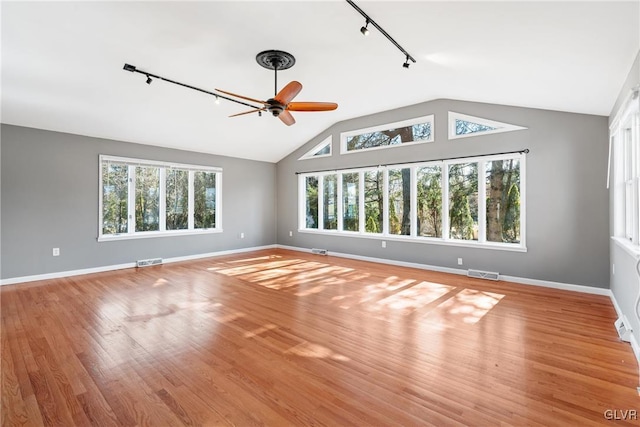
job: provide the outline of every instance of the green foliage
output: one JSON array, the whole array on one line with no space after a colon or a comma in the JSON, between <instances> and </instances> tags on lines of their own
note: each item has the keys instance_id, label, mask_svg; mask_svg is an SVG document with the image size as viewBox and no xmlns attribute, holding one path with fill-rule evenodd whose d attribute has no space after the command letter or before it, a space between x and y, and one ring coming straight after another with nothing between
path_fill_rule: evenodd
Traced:
<instances>
[{"instance_id":1,"label":"green foliage","mask_svg":"<svg viewBox=\"0 0 640 427\"><path fill-rule=\"evenodd\" d=\"M159 168L155 167L145 167L137 166L135 169L136 176L135 187L135 231L155 231L159 230Z\"/></svg>"},{"instance_id":2,"label":"green foliage","mask_svg":"<svg viewBox=\"0 0 640 427\"><path fill-rule=\"evenodd\" d=\"M477 222L477 202L478 188L477 163L463 163L450 165L449 172L449 195L450 199L449 212L450 237L456 239L472 240L477 238L474 233Z\"/></svg>"},{"instance_id":3,"label":"green foliage","mask_svg":"<svg viewBox=\"0 0 640 427\"><path fill-rule=\"evenodd\" d=\"M417 173L417 203L418 235L429 237L441 237L442 233L442 193L441 178L442 174L440 165L420 168Z\"/></svg>"},{"instance_id":4,"label":"green foliage","mask_svg":"<svg viewBox=\"0 0 640 427\"><path fill-rule=\"evenodd\" d=\"M306 184L306 228L314 229L318 228L318 177L306 177Z\"/></svg>"},{"instance_id":5,"label":"green foliage","mask_svg":"<svg viewBox=\"0 0 640 427\"><path fill-rule=\"evenodd\" d=\"M166 173L166 229L171 230L188 229L188 171L184 170L169 169Z\"/></svg>"},{"instance_id":6,"label":"green foliage","mask_svg":"<svg viewBox=\"0 0 640 427\"><path fill-rule=\"evenodd\" d=\"M216 223L216 174L213 172L204 172L198 171L194 173L194 229L201 229L214 228Z\"/></svg>"},{"instance_id":7,"label":"green foliage","mask_svg":"<svg viewBox=\"0 0 640 427\"><path fill-rule=\"evenodd\" d=\"M128 165L116 164L105 162L102 166L103 215L103 234L113 234L126 233L128 230Z\"/></svg>"}]
</instances>

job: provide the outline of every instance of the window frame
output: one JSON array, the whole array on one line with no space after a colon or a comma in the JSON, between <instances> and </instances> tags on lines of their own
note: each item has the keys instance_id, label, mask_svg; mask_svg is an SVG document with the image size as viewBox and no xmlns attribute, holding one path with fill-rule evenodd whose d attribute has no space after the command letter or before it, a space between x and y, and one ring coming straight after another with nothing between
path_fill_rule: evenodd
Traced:
<instances>
[{"instance_id":1,"label":"window frame","mask_svg":"<svg viewBox=\"0 0 640 427\"><path fill-rule=\"evenodd\" d=\"M474 137L521 130L526 130L529 128L521 126L492 120L451 111L448 111L448 139L450 140ZM458 135L456 133L456 120L466 121L483 125L496 128L491 130L481 131Z\"/></svg>"},{"instance_id":2,"label":"window frame","mask_svg":"<svg viewBox=\"0 0 640 427\"><path fill-rule=\"evenodd\" d=\"M204 165L186 164L124 157L100 154L99 158L98 199L98 242L160 237L219 233L223 232L222 223L222 168ZM126 233L103 234L103 208L103 165L106 161L128 166L127 211L128 220ZM135 231L135 170L136 166L149 167L156 167L160 169L159 196L159 231ZM188 195L189 216L187 229L166 230L166 171L169 169L185 170L189 172ZM194 229L194 206L193 201L194 197L193 174L198 171L215 173L216 202L215 227L204 229Z\"/></svg>"},{"instance_id":3,"label":"window frame","mask_svg":"<svg viewBox=\"0 0 640 427\"><path fill-rule=\"evenodd\" d=\"M340 135L340 154L349 154L365 152L377 150L409 146L426 143L431 143L435 141L435 123L433 114L429 115L423 116L396 122L390 123L343 132ZM410 126L424 123L430 123L431 127L431 132L429 138L405 143L373 147L347 151L347 138L368 133Z\"/></svg>"},{"instance_id":4,"label":"window frame","mask_svg":"<svg viewBox=\"0 0 640 427\"><path fill-rule=\"evenodd\" d=\"M471 247L523 252L527 252L526 241L526 153L513 153L488 156L481 156L383 166L345 169L320 172L299 173L298 178L298 232L328 235L423 243L430 244ZM485 165L490 161L517 159L520 163L520 243L491 242L486 240L486 200ZM449 235L449 164L478 162L478 240L453 239ZM442 203L441 219L442 237L419 236L417 228L417 190L416 177L418 168L437 165L441 167ZM305 182L307 176L317 176L322 186L323 176L337 173L338 207L338 225L336 230L325 230L320 226L316 229L306 228L306 203ZM398 235L389 233L389 169L402 169L410 168L411 183L410 188L411 205L410 220L410 235ZM383 229L381 233L366 232L364 202L364 176L368 171L383 171ZM343 202L342 174L359 172L359 231L343 231L342 215ZM319 193L318 200L319 207L323 202L322 197ZM317 215L322 214L320 207Z\"/></svg>"},{"instance_id":5,"label":"window frame","mask_svg":"<svg viewBox=\"0 0 640 427\"><path fill-rule=\"evenodd\" d=\"M613 188L614 210L613 214L614 222L612 239L631 255L637 258L640 257L640 99L636 93L635 97L631 94L610 126L610 143L613 147L614 156L610 160L610 167L613 160Z\"/></svg>"},{"instance_id":6,"label":"window frame","mask_svg":"<svg viewBox=\"0 0 640 427\"><path fill-rule=\"evenodd\" d=\"M333 156L332 155L333 135L330 135L317 144L297 160L315 159ZM325 154L318 155L314 154L322 150L325 146L329 146L329 153Z\"/></svg>"}]
</instances>

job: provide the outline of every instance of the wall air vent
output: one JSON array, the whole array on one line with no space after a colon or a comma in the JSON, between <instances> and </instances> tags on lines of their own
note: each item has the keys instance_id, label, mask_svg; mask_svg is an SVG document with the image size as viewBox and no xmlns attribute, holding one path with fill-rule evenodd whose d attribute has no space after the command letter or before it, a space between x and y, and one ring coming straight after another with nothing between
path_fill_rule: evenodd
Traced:
<instances>
[{"instance_id":1,"label":"wall air vent","mask_svg":"<svg viewBox=\"0 0 640 427\"><path fill-rule=\"evenodd\" d=\"M315 254L324 255L328 255L328 250L324 249L312 248L311 252Z\"/></svg>"},{"instance_id":2,"label":"wall air vent","mask_svg":"<svg viewBox=\"0 0 640 427\"><path fill-rule=\"evenodd\" d=\"M497 272L492 272L477 270L469 269L467 273L468 277L471 277L484 279L498 281L499 279L499 273Z\"/></svg>"},{"instance_id":3,"label":"wall air vent","mask_svg":"<svg viewBox=\"0 0 640 427\"><path fill-rule=\"evenodd\" d=\"M139 267L143 267L155 265L159 265L163 264L163 259L161 258L152 258L154 259L137 260L136 262L136 266Z\"/></svg>"}]
</instances>

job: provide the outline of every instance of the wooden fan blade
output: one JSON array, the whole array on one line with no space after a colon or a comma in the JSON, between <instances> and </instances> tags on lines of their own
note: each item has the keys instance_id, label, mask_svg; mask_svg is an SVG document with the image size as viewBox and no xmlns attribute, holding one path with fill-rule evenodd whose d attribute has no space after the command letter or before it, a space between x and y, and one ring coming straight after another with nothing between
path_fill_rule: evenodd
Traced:
<instances>
[{"instance_id":1,"label":"wooden fan blade","mask_svg":"<svg viewBox=\"0 0 640 427\"><path fill-rule=\"evenodd\" d=\"M288 84L283 88L282 88L274 98L278 102L284 105L288 104L302 89L302 85L296 81L292 81Z\"/></svg>"},{"instance_id":2,"label":"wooden fan blade","mask_svg":"<svg viewBox=\"0 0 640 427\"><path fill-rule=\"evenodd\" d=\"M278 116L282 122L289 126L293 125L295 123L295 119L294 118L289 112L285 110L286 111L281 112Z\"/></svg>"},{"instance_id":3,"label":"wooden fan blade","mask_svg":"<svg viewBox=\"0 0 640 427\"><path fill-rule=\"evenodd\" d=\"M295 111L329 111L337 109L338 105L339 104L327 102L292 102L287 105L286 110Z\"/></svg>"},{"instance_id":4,"label":"wooden fan blade","mask_svg":"<svg viewBox=\"0 0 640 427\"><path fill-rule=\"evenodd\" d=\"M228 116L231 117L235 117L237 116L249 114L257 112L264 111L267 109L264 108L260 109L255 109L248 111L243 112Z\"/></svg>"},{"instance_id":5,"label":"wooden fan blade","mask_svg":"<svg viewBox=\"0 0 640 427\"><path fill-rule=\"evenodd\" d=\"M240 95L226 91L218 89L215 89L216 91L232 96L246 100L262 104L266 104L266 102L264 101L259 100Z\"/></svg>"}]
</instances>

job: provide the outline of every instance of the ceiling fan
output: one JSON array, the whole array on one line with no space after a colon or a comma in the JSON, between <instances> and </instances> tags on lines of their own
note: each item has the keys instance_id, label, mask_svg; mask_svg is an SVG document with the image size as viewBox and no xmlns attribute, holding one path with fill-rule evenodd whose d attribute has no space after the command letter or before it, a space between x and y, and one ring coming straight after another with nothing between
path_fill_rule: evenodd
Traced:
<instances>
[{"instance_id":1,"label":"ceiling fan","mask_svg":"<svg viewBox=\"0 0 640 427\"><path fill-rule=\"evenodd\" d=\"M277 85L277 74L278 70L285 70L292 67L295 63L295 57L287 52L276 50L268 50L259 53L256 57L256 61L263 67L269 69L274 70L275 78L275 82L274 97L264 101L240 95L219 89L214 89L218 92L245 100L257 103L262 104L262 108L255 107L251 110L229 116L233 117L257 112L260 116L263 111L268 111L274 116L278 117L282 122L289 126L294 124L295 120L289 111L300 111L311 112L335 110L339 104L328 102L294 102L292 101L302 89L302 84L296 81L292 81L285 86L279 91Z\"/></svg>"}]
</instances>

